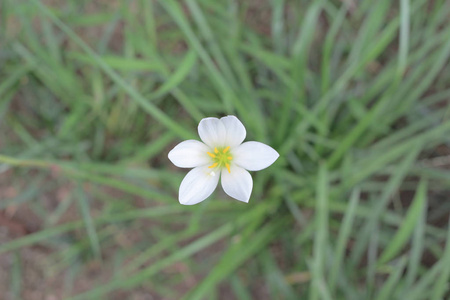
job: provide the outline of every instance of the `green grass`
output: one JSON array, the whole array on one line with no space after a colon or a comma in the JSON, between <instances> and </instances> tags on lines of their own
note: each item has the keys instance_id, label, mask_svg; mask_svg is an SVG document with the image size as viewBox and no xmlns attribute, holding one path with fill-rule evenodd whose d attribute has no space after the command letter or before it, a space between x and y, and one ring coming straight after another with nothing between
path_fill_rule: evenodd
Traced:
<instances>
[{"instance_id":1,"label":"green grass","mask_svg":"<svg viewBox=\"0 0 450 300\"><path fill-rule=\"evenodd\" d=\"M0 288L8 299L25 299L33 287L28 274L29 253L40 253L42 295L54 295L62 299L129 299L148 293L159 299L442 299L450 296L450 171L450 112L448 102L450 95L450 7L446 1L407 0L353 1L300 0L242 1L183 0L57 1L52 5L40 0L21 1L5 0L0 5L0 223L7 235L0 235L0 257L6 277L0 277ZM254 186L250 203L244 204L227 197L219 188L207 201L192 207L181 206L177 199L178 187L187 170L175 168L166 157L169 150L183 139L198 138L196 128L202 117L236 115L247 128L247 140L257 140L270 145L282 155L271 168L252 174ZM25 228L27 233L15 234L12 223Z\"/></svg>"}]
</instances>

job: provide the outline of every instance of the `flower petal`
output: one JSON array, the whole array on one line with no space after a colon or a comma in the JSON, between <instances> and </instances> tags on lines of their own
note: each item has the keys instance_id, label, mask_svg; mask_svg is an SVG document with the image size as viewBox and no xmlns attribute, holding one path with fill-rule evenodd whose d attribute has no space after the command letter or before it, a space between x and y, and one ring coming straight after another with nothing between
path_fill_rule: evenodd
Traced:
<instances>
[{"instance_id":1,"label":"flower petal","mask_svg":"<svg viewBox=\"0 0 450 300\"><path fill-rule=\"evenodd\" d=\"M225 146L235 147L241 144L244 140L246 136L246 130L244 126L240 120L237 117L233 116L225 116L227 117L222 117L220 120L223 124L226 130Z\"/></svg>"},{"instance_id":2,"label":"flower petal","mask_svg":"<svg viewBox=\"0 0 450 300\"><path fill-rule=\"evenodd\" d=\"M232 164L230 173L226 169L222 169L221 177L222 175L221 183L224 190L228 195L240 201L248 203L251 193L253 186L253 181L251 176L249 172L242 168Z\"/></svg>"},{"instance_id":3,"label":"flower petal","mask_svg":"<svg viewBox=\"0 0 450 300\"><path fill-rule=\"evenodd\" d=\"M220 173L213 171L206 166L201 167L197 167L188 172L182 182L180 186L179 193L179 202L184 205L191 205L196 204L204 200L212 194L216 187L219 181Z\"/></svg>"},{"instance_id":4,"label":"flower petal","mask_svg":"<svg viewBox=\"0 0 450 300\"><path fill-rule=\"evenodd\" d=\"M198 141L194 140L188 140L180 143L176 146L169 152L168 157L171 162L178 167L185 168L191 168L200 166L205 165L211 162L210 158L207 154L208 151L210 151L209 147L202 143Z\"/></svg>"},{"instance_id":5,"label":"flower petal","mask_svg":"<svg viewBox=\"0 0 450 300\"><path fill-rule=\"evenodd\" d=\"M266 168L275 162L279 156L278 152L269 146L259 142L251 141L242 144L233 150L233 160L235 164L246 169L250 171L257 171Z\"/></svg>"},{"instance_id":6,"label":"flower petal","mask_svg":"<svg viewBox=\"0 0 450 300\"><path fill-rule=\"evenodd\" d=\"M223 147L225 142L226 134L226 130L224 125L219 119L215 118L205 118L200 121L198 128L198 132L200 137L203 142L212 148L217 147Z\"/></svg>"}]
</instances>

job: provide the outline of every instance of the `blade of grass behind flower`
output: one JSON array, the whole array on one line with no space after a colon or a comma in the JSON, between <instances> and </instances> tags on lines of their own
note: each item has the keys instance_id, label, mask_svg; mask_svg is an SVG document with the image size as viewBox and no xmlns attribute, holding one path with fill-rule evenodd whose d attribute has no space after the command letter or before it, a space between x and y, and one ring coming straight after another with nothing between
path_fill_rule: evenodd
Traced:
<instances>
[{"instance_id":1,"label":"blade of grass behind flower","mask_svg":"<svg viewBox=\"0 0 450 300\"><path fill-rule=\"evenodd\" d=\"M407 284L406 285L407 290L413 287L417 274L418 274L424 249L424 239L426 223L427 215L427 204L425 201L423 209L420 213L419 219L416 224L412 238L412 244L410 252L410 258L408 264L406 279Z\"/></svg>"},{"instance_id":2,"label":"blade of grass behind flower","mask_svg":"<svg viewBox=\"0 0 450 300\"><path fill-rule=\"evenodd\" d=\"M360 196L360 189L355 189L352 193L343 218L342 224L339 229L339 232L335 249L333 256L333 264L330 270L329 284L331 293L334 294L336 283L339 275L343 258L348 242L352 228L355 216L355 212L359 202Z\"/></svg>"},{"instance_id":3,"label":"blade of grass behind flower","mask_svg":"<svg viewBox=\"0 0 450 300\"><path fill-rule=\"evenodd\" d=\"M408 63L407 64L409 46L409 42L410 20L410 4L409 0L400 0L400 24L399 49L398 70L397 72L399 77L403 76Z\"/></svg>"},{"instance_id":4,"label":"blade of grass behind flower","mask_svg":"<svg viewBox=\"0 0 450 300\"><path fill-rule=\"evenodd\" d=\"M310 299L314 300L317 299L331 299L330 292L326 284L327 282L325 274L326 252L328 245L328 218L329 211L328 207L329 187L328 171L324 163L322 163L319 168L319 172L317 180L316 195L317 202L315 213L316 214L315 219L316 233L314 239L313 261L311 266L312 278L310 293Z\"/></svg>"},{"instance_id":5,"label":"blade of grass behind flower","mask_svg":"<svg viewBox=\"0 0 450 300\"><path fill-rule=\"evenodd\" d=\"M395 288L397 285L400 279L405 267L407 259L404 257L402 257L399 262L398 261L392 269L390 275L382 287L378 287L376 288L380 290L379 291L375 300L379 300L392 299L394 295Z\"/></svg>"},{"instance_id":6,"label":"blade of grass behind flower","mask_svg":"<svg viewBox=\"0 0 450 300\"><path fill-rule=\"evenodd\" d=\"M426 194L427 190L427 182L422 179L419 184L417 189L416 194L403 222L402 225L398 230L387 247L383 251L378 261L379 264L383 264L390 260L397 255L410 237L418 221L421 214L425 207L425 203L427 200Z\"/></svg>"},{"instance_id":7,"label":"blade of grass behind flower","mask_svg":"<svg viewBox=\"0 0 450 300\"><path fill-rule=\"evenodd\" d=\"M115 82L120 86L145 110L156 119L179 135L179 136L187 139L192 138L193 134L167 116L158 108L149 102L130 85L123 80L120 76L105 63L99 55L98 55L66 25L62 22L52 13L38 0L33 0L33 2L43 14L48 17L77 44L90 56L95 60L99 67Z\"/></svg>"},{"instance_id":8,"label":"blade of grass behind flower","mask_svg":"<svg viewBox=\"0 0 450 300\"><path fill-rule=\"evenodd\" d=\"M408 170L414 163L416 158L420 151L422 146L420 143L416 143L413 149L412 147L401 162L395 174L390 178L380 196L380 198L373 209L373 213L369 218L367 222L359 232L358 236L359 236L358 240L355 244L353 252L350 259L353 266L355 266L359 261L367 245L370 234L367 232L371 232L373 228L377 224L378 220L390 199L391 195L396 191L406 175Z\"/></svg>"},{"instance_id":9,"label":"blade of grass behind flower","mask_svg":"<svg viewBox=\"0 0 450 300\"><path fill-rule=\"evenodd\" d=\"M87 197L85 193L80 184L78 184L77 189L77 198L81 214L83 218L83 222L87 232L89 239L91 248L96 258L101 260L101 251L96 229L92 218L88 201Z\"/></svg>"},{"instance_id":10,"label":"blade of grass behind flower","mask_svg":"<svg viewBox=\"0 0 450 300\"><path fill-rule=\"evenodd\" d=\"M435 300L443 299L447 291L447 294L449 290L450 268L450 221L449 219L446 241L445 249L444 250L444 254L437 264L441 265L441 271L432 288L432 294L430 299Z\"/></svg>"},{"instance_id":11,"label":"blade of grass behind flower","mask_svg":"<svg viewBox=\"0 0 450 300\"><path fill-rule=\"evenodd\" d=\"M186 0L184 1L191 12L194 20L198 26L200 33L204 38L209 45L212 58L218 65L223 74L224 77L230 86L236 87L237 83L229 63L222 52L222 50L214 34L211 29L211 27L208 23L207 19L201 8L198 4L196 0Z\"/></svg>"}]
</instances>

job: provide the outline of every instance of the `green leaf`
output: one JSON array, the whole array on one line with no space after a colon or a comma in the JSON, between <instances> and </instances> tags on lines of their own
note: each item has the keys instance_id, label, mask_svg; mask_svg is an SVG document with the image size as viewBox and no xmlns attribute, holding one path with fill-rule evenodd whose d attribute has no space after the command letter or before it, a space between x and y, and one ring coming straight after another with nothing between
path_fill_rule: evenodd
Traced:
<instances>
[{"instance_id":1,"label":"green leaf","mask_svg":"<svg viewBox=\"0 0 450 300\"><path fill-rule=\"evenodd\" d=\"M421 215L426 206L427 196L427 183L423 178L419 184L414 198L412 203L401 226L396 233L386 248L385 248L378 261L379 265L387 262L394 258L402 249L410 238L415 228L420 220Z\"/></svg>"},{"instance_id":2,"label":"green leaf","mask_svg":"<svg viewBox=\"0 0 450 300\"><path fill-rule=\"evenodd\" d=\"M92 218L88 201L87 197L81 185L82 184L78 184L77 189L77 198L80 209L81 214L83 218L83 222L87 232L92 250L96 258L101 260L101 254L100 245L93 219Z\"/></svg>"}]
</instances>

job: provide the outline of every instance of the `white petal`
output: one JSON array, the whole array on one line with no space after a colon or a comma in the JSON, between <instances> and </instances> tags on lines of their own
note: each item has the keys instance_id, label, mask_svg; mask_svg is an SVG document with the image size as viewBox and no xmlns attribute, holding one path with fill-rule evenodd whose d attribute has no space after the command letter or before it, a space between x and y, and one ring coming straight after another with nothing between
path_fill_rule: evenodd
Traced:
<instances>
[{"instance_id":1,"label":"white petal","mask_svg":"<svg viewBox=\"0 0 450 300\"><path fill-rule=\"evenodd\" d=\"M279 155L274 149L269 146L259 142L252 141L250 142L246 142L242 144L233 150L233 162L239 166L251 171L257 171L266 168L275 162Z\"/></svg>"},{"instance_id":2,"label":"white petal","mask_svg":"<svg viewBox=\"0 0 450 300\"><path fill-rule=\"evenodd\" d=\"M232 116L221 117L220 121L224 124L226 131L225 146L235 147L241 144L244 140L246 136L246 130L244 126L240 120L236 117Z\"/></svg>"},{"instance_id":3,"label":"white petal","mask_svg":"<svg viewBox=\"0 0 450 300\"><path fill-rule=\"evenodd\" d=\"M224 144L226 136L226 130L224 125L219 119L215 118L205 118L200 121L198 128L198 132L200 137L203 142L212 148L217 147L222 147L226 144Z\"/></svg>"},{"instance_id":4,"label":"white petal","mask_svg":"<svg viewBox=\"0 0 450 300\"><path fill-rule=\"evenodd\" d=\"M221 181L224 191L230 196L240 201L248 203L251 193L253 185L252 177L249 172L242 168L235 165L231 165L230 174L227 169L222 169L222 177Z\"/></svg>"},{"instance_id":5,"label":"white petal","mask_svg":"<svg viewBox=\"0 0 450 300\"><path fill-rule=\"evenodd\" d=\"M216 187L219 181L220 173L216 171L216 172L213 171L206 166L201 167L197 167L191 170L185 177L182 182L180 186L179 193L179 202L184 205L191 205L196 204L204 200L212 194Z\"/></svg>"},{"instance_id":6,"label":"white petal","mask_svg":"<svg viewBox=\"0 0 450 300\"><path fill-rule=\"evenodd\" d=\"M185 168L191 168L208 164L211 162L211 158L207 154L208 151L210 151L209 147L202 143L198 141L194 140L188 140L180 143L176 146L169 152L168 157L171 162L178 167Z\"/></svg>"}]
</instances>

